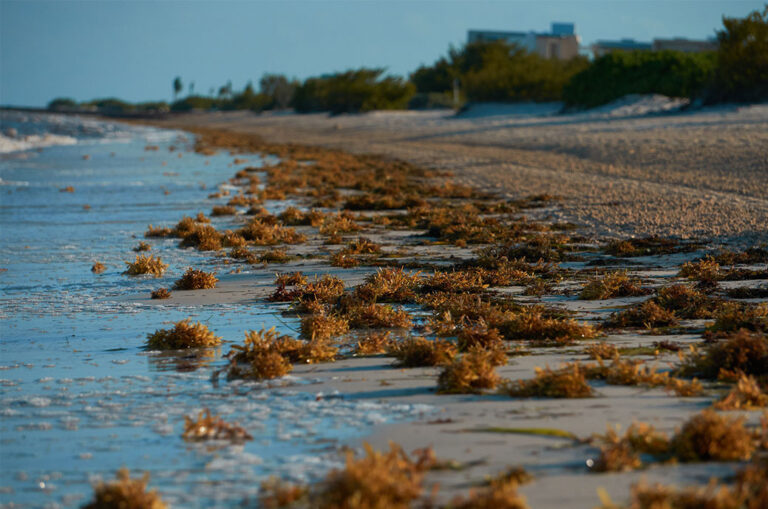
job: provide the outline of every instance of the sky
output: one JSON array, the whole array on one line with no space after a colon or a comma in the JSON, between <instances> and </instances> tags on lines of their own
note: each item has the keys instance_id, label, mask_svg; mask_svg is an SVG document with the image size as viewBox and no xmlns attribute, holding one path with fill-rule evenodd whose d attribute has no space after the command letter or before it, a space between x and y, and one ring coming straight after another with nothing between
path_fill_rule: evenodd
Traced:
<instances>
[{"instance_id":1,"label":"sky","mask_svg":"<svg viewBox=\"0 0 768 509\"><path fill-rule=\"evenodd\" d=\"M468 29L547 32L552 21L573 22L584 46L600 39L632 38L645 41L676 36L697 39L712 37L721 26L722 16L739 17L763 8L764 1L736 0L564 0L560 1L414 0L278 0L270 1L184 0L84 1L0 0L0 105L43 106L56 97L69 97L79 101L115 96L129 101L172 100L172 80L180 75L187 93L191 81L196 92L205 94L231 80L235 90L242 89L249 80L257 84L263 73L279 73L299 78L364 66L387 68L388 73L406 76L420 65L430 64L445 53L450 45L463 45Z\"/></svg>"}]
</instances>

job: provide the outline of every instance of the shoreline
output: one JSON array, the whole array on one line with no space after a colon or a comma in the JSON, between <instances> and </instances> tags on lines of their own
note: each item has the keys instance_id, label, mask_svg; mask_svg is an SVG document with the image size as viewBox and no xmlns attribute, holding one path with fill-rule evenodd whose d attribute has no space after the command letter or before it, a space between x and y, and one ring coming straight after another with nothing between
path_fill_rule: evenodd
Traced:
<instances>
[{"instance_id":1,"label":"shoreline","mask_svg":"<svg viewBox=\"0 0 768 509\"><path fill-rule=\"evenodd\" d=\"M320 114L298 115L259 115L243 112L194 113L146 122L157 127L190 128L215 128L247 134L257 134L267 142L304 144L340 149L353 153L374 153L408 161L424 167L452 171L457 182L511 197L545 194L562 197L560 218L581 225L601 238L652 235L699 238L734 244L756 243L768 241L768 195L768 105L755 105L750 107L625 118L574 113L552 117L516 117L442 118L440 112L388 112L330 117Z\"/></svg>"},{"instance_id":2,"label":"shoreline","mask_svg":"<svg viewBox=\"0 0 768 509\"><path fill-rule=\"evenodd\" d=\"M564 431L583 440L618 423L625 429L635 420L642 420L670 433L691 414L704 408L712 400L708 397L676 399L660 389L598 385L599 396L591 399L549 399L519 400L490 395L438 395L434 393L437 368L393 368L389 357L345 358L329 364L296 365L293 374L322 380L302 388L317 392L320 398L339 390L342 398L435 405L440 417L380 426L364 440L383 450L390 439L400 442L407 451L431 445L440 459L459 461L466 467L453 470L429 473L425 485L440 483L440 501L444 502L511 466L523 466L536 477L534 481L519 488L533 507L556 507L566 503L571 507L593 507L600 502L598 491L603 490L615 500L625 500L631 484L642 478L685 485L705 483L710 476L728 478L735 466L727 463L707 463L682 466L655 465L644 471L594 475L587 470L587 461L596 458L600 450L583 442L540 435L536 433L494 430L543 428ZM311 261L268 266L268 274L224 277L217 289L177 292L169 303L198 305L225 302L229 299L258 299L267 297L271 275L277 267L283 273L311 269L308 275L329 273L345 280L348 287L363 283L364 274L373 272L376 268L342 269ZM586 360L581 349L571 346L556 348L531 348L528 355L510 357L510 362L497 370L503 378L528 379L534 375L534 368ZM575 311L577 319L600 320L614 310L644 300L633 298L614 299L606 309L604 300L591 305L582 301L522 297L521 303L534 304L538 302ZM629 269L654 286L664 285L682 261L692 260L701 250L684 256L673 256L644 260ZM619 331L597 341L645 347L664 339L692 344L698 341L700 333L672 334L665 336ZM661 366L677 357L668 352L660 355L642 355L638 358ZM446 258L446 246L435 246L420 253L419 258ZM380 234L362 233L376 243L382 240ZM297 146L276 144L289 153ZM523 286L509 288L519 297ZM692 330L702 330L703 322L697 321ZM752 412L749 424L757 424L757 416ZM465 258L473 256L470 249L462 254ZM550 208L542 219L553 215Z\"/></svg>"}]
</instances>

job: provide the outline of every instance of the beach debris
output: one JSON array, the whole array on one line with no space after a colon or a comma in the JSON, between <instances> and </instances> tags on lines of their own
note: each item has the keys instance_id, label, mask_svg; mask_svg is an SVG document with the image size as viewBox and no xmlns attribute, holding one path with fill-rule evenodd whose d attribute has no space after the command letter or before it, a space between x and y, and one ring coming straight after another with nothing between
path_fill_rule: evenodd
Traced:
<instances>
[{"instance_id":1,"label":"beach debris","mask_svg":"<svg viewBox=\"0 0 768 509\"><path fill-rule=\"evenodd\" d=\"M127 270L123 274L132 275L137 275L150 274L159 277L164 273L168 266L168 264L163 263L160 257L155 258L153 255L137 255L134 262L125 262L127 266Z\"/></svg>"},{"instance_id":2,"label":"beach debris","mask_svg":"<svg viewBox=\"0 0 768 509\"><path fill-rule=\"evenodd\" d=\"M209 273L202 270L196 269L189 267L180 279L175 282L174 289L179 290L189 290L212 289L216 287L218 280L214 273Z\"/></svg>"},{"instance_id":3,"label":"beach debris","mask_svg":"<svg viewBox=\"0 0 768 509\"><path fill-rule=\"evenodd\" d=\"M457 394L478 393L483 390L495 388L502 381L493 368L507 363L507 355L502 350L487 350L480 348L474 348L456 358L449 364L445 365L438 378L436 391L440 394Z\"/></svg>"},{"instance_id":4,"label":"beach debris","mask_svg":"<svg viewBox=\"0 0 768 509\"><path fill-rule=\"evenodd\" d=\"M147 486L149 482L149 474L145 473L143 477L138 479L131 479L129 469L122 468L117 472L115 480L110 482L98 482L94 487L93 499L84 505L82 509L112 509L116 508L133 509L167 509L167 505L155 489L147 491Z\"/></svg>"},{"instance_id":5,"label":"beach debris","mask_svg":"<svg viewBox=\"0 0 768 509\"><path fill-rule=\"evenodd\" d=\"M173 328L169 329L160 329L148 335L146 348L152 350L175 350L191 348L203 348L217 346L221 344L221 338L215 335L203 324L199 322L191 323L190 319L186 319L175 323Z\"/></svg>"},{"instance_id":6,"label":"beach debris","mask_svg":"<svg viewBox=\"0 0 768 509\"><path fill-rule=\"evenodd\" d=\"M154 299L167 299L171 297L171 292L166 288L159 288L157 289L152 291L151 294L151 298Z\"/></svg>"},{"instance_id":7,"label":"beach debris","mask_svg":"<svg viewBox=\"0 0 768 509\"><path fill-rule=\"evenodd\" d=\"M191 441L224 440L234 442L243 442L254 438L242 427L236 423L232 424L228 423L218 416L211 414L210 409L205 408L198 414L197 418L184 416L184 430L181 436L186 440Z\"/></svg>"}]
</instances>

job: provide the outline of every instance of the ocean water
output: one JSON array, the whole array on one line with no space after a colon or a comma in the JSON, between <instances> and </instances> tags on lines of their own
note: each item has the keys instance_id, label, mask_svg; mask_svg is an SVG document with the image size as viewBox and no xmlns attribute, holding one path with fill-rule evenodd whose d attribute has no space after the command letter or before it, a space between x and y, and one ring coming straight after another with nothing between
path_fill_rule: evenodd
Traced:
<instances>
[{"instance_id":1,"label":"ocean water","mask_svg":"<svg viewBox=\"0 0 768 509\"><path fill-rule=\"evenodd\" d=\"M131 126L82 118L1 112L2 131L14 129L0 141L0 349L0 507L78 507L90 498L93 481L112 478L120 467L151 474L151 484L175 507L234 507L257 492L260 480L272 475L296 481L311 481L338 464L337 446L346 440L364 435L374 424L413 417L429 410L419 406L315 397L309 381L292 376L268 383L212 383L210 375L224 363L220 357L228 346L198 354L162 354L143 350L146 335L184 317L202 321L229 343L242 341L244 330L274 327L290 334L299 324L278 315L283 304L252 303L199 306L149 305L128 298L174 282L190 264L226 274L229 268L212 255L177 247L177 239L150 239L153 253L171 265L163 278L131 277L122 274L148 224L173 226L183 215L195 215L227 200L206 198L236 172L231 154L201 156L191 151L193 136L183 132ZM184 415L195 415L206 406L230 422L240 422L255 438L241 445L188 443L181 439ZM234 218L212 218L218 228L235 227ZM90 269L95 260L106 264L107 272L96 276ZM255 154L247 158L249 167L263 164ZM285 204L273 203L266 207L281 208Z\"/></svg>"}]
</instances>

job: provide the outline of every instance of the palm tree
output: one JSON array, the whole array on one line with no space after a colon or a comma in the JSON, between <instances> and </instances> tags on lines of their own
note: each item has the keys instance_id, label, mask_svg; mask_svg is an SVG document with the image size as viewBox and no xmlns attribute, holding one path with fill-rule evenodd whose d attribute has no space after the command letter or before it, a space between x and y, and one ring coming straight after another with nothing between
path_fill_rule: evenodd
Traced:
<instances>
[{"instance_id":1,"label":"palm tree","mask_svg":"<svg viewBox=\"0 0 768 509\"><path fill-rule=\"evenodd\" d=\"M174 80L173 83L174 97L174 101L175 101L179 93L183 90L183 86L181 78L177 76Z\"/></svg>"}]
</instances>

